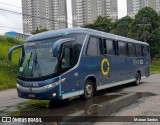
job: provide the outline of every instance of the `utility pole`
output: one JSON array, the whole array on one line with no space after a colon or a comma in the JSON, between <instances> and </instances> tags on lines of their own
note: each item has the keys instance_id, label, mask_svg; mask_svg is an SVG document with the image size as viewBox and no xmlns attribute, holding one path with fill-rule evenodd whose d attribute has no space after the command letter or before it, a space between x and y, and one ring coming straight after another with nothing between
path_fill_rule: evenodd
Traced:
<instances>
[{"instance_id":1,"label":"utility pole","mask_svg":"<svg viewBox=\"0 0 160 125\"><path fill-rule=\"evenodd\" d=\"M65 27L68 28L68 19L67 6L67 0L64 0L65 8Z\"/></svg>"}]
</instances>

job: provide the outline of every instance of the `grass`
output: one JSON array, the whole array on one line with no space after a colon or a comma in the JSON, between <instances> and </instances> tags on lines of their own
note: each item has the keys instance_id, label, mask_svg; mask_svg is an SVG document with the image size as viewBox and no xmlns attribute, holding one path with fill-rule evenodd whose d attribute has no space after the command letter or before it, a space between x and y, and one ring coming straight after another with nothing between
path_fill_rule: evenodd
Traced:
<instances>
[{"instance_id":1,"label":"grass","mask_svg":"<svg viewBox=\"0 0 160 125\"><path fill-rule=\"evenodd\" d=\"M158 60L153 60L151 66L151 74L160 73L160 59L156 59Z\"/></svg>"},{"instance_id":2,"label":"grass","mask_svg":"<svg viewBox=\"0 0 160 125\"><path fill-rule=\"evenodd\" d=\"M12 88L16 87L16 81L17 69L18 63L20 52L20 50L16 50L13 54L13 56L12 61L9 61L8 58L8 50L12 47L23 43L23 41L10 37L4 36L0 36L0 90L11 88Z\"/></svg>"}]
</instances>

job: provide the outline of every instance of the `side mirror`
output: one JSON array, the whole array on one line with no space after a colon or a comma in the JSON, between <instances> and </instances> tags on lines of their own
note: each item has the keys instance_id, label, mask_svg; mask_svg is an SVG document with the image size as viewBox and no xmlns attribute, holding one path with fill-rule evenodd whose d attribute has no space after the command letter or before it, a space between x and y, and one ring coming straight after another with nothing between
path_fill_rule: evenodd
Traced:
<instances>
[{"instance_id":1,"label":"side mirror","mask_svg":"<svg viewBox=\"0 0 160 125\"><path fill-rule=\"evenodd\" d=\"M19 49L19 48L23 48L23 45L18 45L13 47L9 50L8 54L8 58L11 62L12 56L13 51Z\"/></svg>"},{"instance_id":2,"label":"side mirror","mask_svg":"<svg viewBox=\"0 0 160 125\"><path fill-rule=\"evenodd\" d=\"M68 42L76 40L72 38L65 38L67 39L63 39L57 40L57 41L53 43L53 48L52 46L53 50L53 55L54 57L58 57L60 48L62 44Z\"/></svg>"}]
</instances>

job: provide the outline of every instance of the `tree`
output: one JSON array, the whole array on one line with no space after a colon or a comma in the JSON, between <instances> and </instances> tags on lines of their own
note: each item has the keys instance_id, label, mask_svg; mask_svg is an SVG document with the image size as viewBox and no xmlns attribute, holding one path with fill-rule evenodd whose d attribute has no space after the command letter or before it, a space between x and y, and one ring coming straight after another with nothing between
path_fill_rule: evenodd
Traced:
<instances>
[{"instance_id":1,"label":"tree","mask_svg":"<svg viewBox=\"0 0 160 125\"><path fill-rule=\"evenodd\" d=\"M147 39L147 38L152 32L153 31L157 28L160 27L160 18L158 14L153 9L149 7L144 7L146 8L141 9L135 17L135 18L131 25L130 26L129 37L139 40L146 42L145 40Z\"/></svg>"},{"instance_id":2,"label":"tree","mask_svg":"<svg viewBox=\"0 0 160 125\"><path fill-rule=\"evenodd\" d=\"M133 20L133 19L128 16L124 17L118 20L114 23L113 30L112 29L111 33L126 37L128 37L129 27L131 24Z\"/></svg>"},{"instance_id":3,"label":"tree","mask_svg":"<svg viewBox=\"0 0 160 125\"><path fill-rule=\"evenodd\" d=\"M87 24L81 27L93 29L105 32L110 32L113 26L113 24L110 19L107 18L109 17L103 17L101 16L97 17L97 19L91 24Z\"/></svg>"},{"instance_id":4,"label":"tree","mask_svg":"<svg viewBox=\"0 0 160 125\"><path fill-rule=\"evenodd\" d=\"M49 30L46 28L40 29L39 30L37 26L37 30L32 32L33 35L36 34L47 31Z\"/></svg>"},{"instance_id":5,"label":"tree","mask_svg":"<svg viewBox=\"0 0 160 125\"><path fill-rule=\"evenodd\" d=\"M160 29L159 31L160 25L160 17L153 9L149 7L144 7L146 8L141 9L135 17L135 18L131 25L130 24L130 29L128 35L130 37L134 39L146 42L148 42L150 46L151 52L151 54L152 58L156 56L156 55L159 51L159 48L156 47L159 47L160 41L159 34L160 36Z\"/></svg>"},{"instance_id":6,"label":"tree","mask_svg":"<svg viewBox=\"0 0 160 125\"><path fill-rule=\"evenodd\" d=\"M160 27L156 29L157 30L152 31L152 33L148 39L147 42L148 42L150 46L151 56L153 58L159 56L160 56L160 48L159 50L160 46Z\"/></svg>"},{"instance_id":7,"label":"tree","mask_svg":"<svg viewBox=\"0 0 160 125\"><path fill-rule=\"evenodd\" d=\"M130 37L130 38L145 42L149 43L151 52L151 57L153 58L159 54L160 56L160 17L153 9L149 7L144 7L146 8L141 9L135 17L135 19L131 19L131 18L127 16L121 19L116 21L115 23L111 22L111 20L106 17L102 17L100 16L91 24L87 24L82 27L93 29L102 31L106 32L110 32L121 36Z\"/></svg>"}]
</instances>

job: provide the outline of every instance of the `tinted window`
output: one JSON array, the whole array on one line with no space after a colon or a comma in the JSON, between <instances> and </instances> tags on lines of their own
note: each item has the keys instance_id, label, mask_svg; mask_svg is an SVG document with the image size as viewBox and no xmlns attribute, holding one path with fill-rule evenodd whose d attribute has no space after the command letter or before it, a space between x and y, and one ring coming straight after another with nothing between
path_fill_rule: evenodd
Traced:
<instances>
[{"instance_id":1,"label":"tinted window","mask_svg":"<svg viewBox=\"0 0 160 125\"><path fill-rule=\"evenodd\" d=\"M74 38L75 40L72 45L73 49L73 51L74 55L72 56L74 57L73 60L75 65L78 61L82 46L83 43L86 35L84 34L70 34L65 37L67 38Z\"/></svg>"},{"instance_id":2,"label":"tinted window","mask_svg":"<svg viewBox=\"0 0 160 125\"><path fill-rule=\"evenodd\" d=\"M87 55L94 56L95 56L99 55L100 51L99 52L100 48L100 44L98 43L100 43L100 39L99 38L91 37L90 38L88 45L87 51Z\"/></svg>"},{"instance_id":3,"label":"tinted window","mask_svg":"<svg viewBox=\"0 0 160 125\"><path fill-rule=\"evenodd\" d=\"M149 53L149 47L146 45L144 45L143 50L144 56L147 56Z\"/></svg>"},{"instance_id":4,"label":"tinted window","mask_svg":"<svg viewBox=\"0 0 160 125\"><path fill-rule=\"evenodd\" d=\"M103 42L103 52L104 54L113 55L113 41L112 40L108 40L104 39Z\"/></svg>"},{"instance_id":5,"label":"tinted window","mask_svg":"<svg viewBox=\"0 0 160 125\"><path fill-rule=\"evenodd\" d=\"M64 48L64 50L62 51L64 51L63 55L62 64L61 68L64 69L72 67L74 63L73 62L73 57L72 59L73 55L73 49L71 48Z\"/></svg>"},{"instance_id":6,"label":"tinted window","mask_svg":"<svg viewBox=\"0 0 160 125\"><path fill-rule=\"evenodd\" d=\"M64 37L67 38L74 38L76 43L81 44L82 45L86 36L85 34L80 34L76 33L74 34L70 34Z\"/></svg>"},{"instance_id":7,"label":"tinted window","mask_svg":"<svg viewBox=\"0 0 160 125\"><path fill-rule=\"evenodd\" d=\"M124 42L118 42L118 45L119 55L124 56L126 56L126 43Z\"/></svg>"},{"instance_id":8,"label":"tinted window","mask_svg":"<svg viewBox=\"0 0 160 125\"><path fill-rule=\"evenodd\" d=\"M73 54L74 58L74 63L75 65L78 61L81 50L82 46L81 44L75 43L74 45L73 43L73 48L74 56Z\"/></svg>"},{"instance_id":9,"label":"tinted window","mask_svg":"<svg viewBox=\"0 0 160 125\"><path fill-rule=\"evenodd\" d=\"M119 54L118 41L113 41L114 50L114 54L116 55L120 55Z\"/></svg>"},{"instance_id":10,"label":"tinted window","mask_svg":"<svg viewBox=\"0 0 160 125\"><path fill-rule=\"evenodd\" d=\"M134 57L135 55L136 57L135 49L135 45L131 43L128 43L129 55Z\"/></svg>"},{"instance_id":11,"label":"tinted window","mask_svg":"<svg viewBox=\"0 0 160 125\"><path fill-rule=\"evenodd\" d=\"M138 44L136 44L136 55L138 56L142 56L142 46Z\"/></svg>"}]
</instances>

